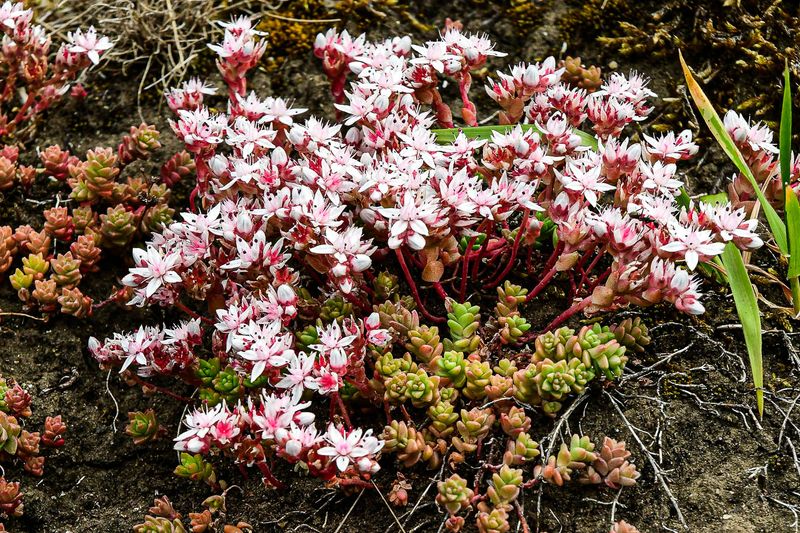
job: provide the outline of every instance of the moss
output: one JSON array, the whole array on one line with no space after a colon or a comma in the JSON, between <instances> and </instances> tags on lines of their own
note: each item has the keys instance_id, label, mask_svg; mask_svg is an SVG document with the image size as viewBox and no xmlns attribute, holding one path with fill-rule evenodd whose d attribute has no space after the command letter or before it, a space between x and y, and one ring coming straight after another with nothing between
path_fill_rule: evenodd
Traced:
<instances>
[{"instance_id":1,"label":"moss","mask_svg":"<svg viewBox=\"0 0 800 533\"><path fill-rule=\"evenodd\" d=\"M777 81L787 60L795 77L800 75L799 37L795 29L800 25L800 9L795 2L776 2L772 0L744 0L728 6L716 0L671 0L633 2L629 0L589 0L574 5L559 25L567 37L594 40L610 53L634 60L650 61L654 58L662 58L671 63L676 63L676 50L681 49L706 86L706 91L720 107L734 107L738 110L773 122L779 116L780 94ZM795 94L796 103L800 103L800 95Z\"/></svg>"}]
</instances>

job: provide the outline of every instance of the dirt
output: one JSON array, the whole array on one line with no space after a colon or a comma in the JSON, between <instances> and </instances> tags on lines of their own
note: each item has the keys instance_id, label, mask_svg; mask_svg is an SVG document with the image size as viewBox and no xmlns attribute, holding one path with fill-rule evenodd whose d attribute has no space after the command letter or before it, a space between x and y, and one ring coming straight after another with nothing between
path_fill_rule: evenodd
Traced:
<instances>
[{"instance_id":1,"label":"dirt","mask_svg":"<svg viewBox=\"0 0 800 533\"><path fill-rule=\"evenodd\" d=\"M615 388L595 389L562 427L563 436L579 431L597 440L606 435L627 441L642 475L636 487L621 492L573 485L563 488L544 486L537 512L538 489L528 490L521 499L528 522L543 531L606 532L613 516L636 525L642 532L683 530L675 504L692 531L771 532L796 530L796 511L800 510L800 477L790 445L800 440L794 403L798 396L798 337L790 331L799 324L767 315L764 322L766 409L763 421L756 418L745 349L730 297L707 281L709 313L696 320L661 308L621 313L627 315L641 314L652 329L653 342L646 352L631 359L628 370L639 375ZM209 488L172 475L177 460L169 438L138 448L124 432L128 411L153 407L170 435L175 433L184 405L162 395L147 397L136 387L127 387L115 373L103 374L86 352L86 338L173 319L159 310L127 311L109 307L82 321L58 316L46 323L9 316L0 321L0 374L15 377L33 396L34 416L26 423L38 428L46 415L62 414L69 428L67 445L48 455L44 477L35 479L4 463L6 478L23 481L25 515L6 523L8 531L45 532L128 531L141 520L155 496L166 494L182 514L198 510ZM219 475L239 488L228 491L228 518L250 522L256 531L424 532L442 530L443 518L433 502L437 473L418 468L406 472L412 483L409 508L390 511L377 490L351 496L280 467L276 473L289 487L279 491L264 488L257 474L248 479L223 467ZM514 61L539 59L562 50L608 69L611 60L623 71L634 67L651 75L656 93L680 99L678 64L674 58L619 57L600 47L594 39L614 22L605 19L600 30L569 35L563 23L578 2L563 4L557 0L532 3L529 20L509 10L526 2L418 2L408 9L418 20L441 26L446 16L463 21L469 30L489 33ZM128 127L144 119L162 129L166 155L178 146L167 129L168 111L155 94L144 94L140 113L136 99L137 72L124 79L113 75L89 85L90 96L83 102L72 102L48 114L30 151L57 142L80 153L97 145L114 145ZM311 55L281 59L279 68L257 75L253 88L266 95L274 88L317 114L331 115L326 80ZM16 193L10 193L0 203L0 225L39 222L41 208ZM127 256L105 258L101 273L82 285L94 298L103 299L126 269ZM713 190L732 169L714 152L704 168L686 170L694 192ZM412 28L408 17L394 16L347 22L354 28L369 26L374 37L409 31L419 40L434 36ZM539 322L559 309L557 298L538 299L527 312ZM388 457L375 483L386 495L397 470ZM0 284L0 308L9 311L20 307L7 282ZM535 418L534 436L544 436L553 429L553 420ZM679 103L677 122L692 123L688 106ZM52 190L34 189L33 200L53 200ZM644 447L663 471L657 475ZM186 198L179 191L174 202L179 208ZM667 110L662 103L655 114L657 121Z\"/></svg>"}]
</instances>

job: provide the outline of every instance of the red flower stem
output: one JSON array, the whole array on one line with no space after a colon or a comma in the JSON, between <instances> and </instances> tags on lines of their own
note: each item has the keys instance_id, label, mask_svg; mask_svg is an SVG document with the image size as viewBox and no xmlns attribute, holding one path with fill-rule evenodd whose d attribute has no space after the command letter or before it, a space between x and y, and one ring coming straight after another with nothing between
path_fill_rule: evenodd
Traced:
<instances>
[{"instance_id":1,"label":"red flower stem","mask_svg":"<svg viewBox=\"0 0 800 533\"><path fill-rule=\"evenodd\" d=\"M526 302L528 302L538 295L547 285L557 272L556 266L554 264L537 285L537 286L533 288L526 298Z\"/></svg>"},{"instance_id":2,"label":"red flower stem","mask_svg":"<svg viewBox=\"0 0 800 533\"><path fill-rule=\"evenodd\" d=\"M471 86L472 80L471 74L468 71L460 73L459 78L459 89L462 102L464 109L465 109L471 112L471 121L466 116L464 117L467 122L467 125L473 127L478 125L476 114L476 108L469 98L469 91Z\"/></svg>"},{"instance_id":3,"label":"red flower stem","mask_svg":"<svg viewBox=\"0 0 800 533\"><path fill-rule=\"evenodd\" d=\"M589 286L587 290L589 291L593 291L596 286L603 281L610 275L612 271L612 267L610 267L605 271Z\"/></svg>"},{"instance_id":4,"label":"red flower stem","mask_svg":"<svg viewBox=\"0 0 800 533\"><path fill-rule=\"evenodd\" d=\"M343 401L338 391L332 394L332 401L335 402L338 407L348 429L352 429L352 425L350 419L346 406Z\"/></svg>"},{"instance_id":5,"label":"red flower stem","mask_svg":"<svg viewBox=\"0 0 800 533\"><path fill-rule=\"evenodd\" d=\"M557 317L543 330L544 332L551 331L559 326L568 319L581 311L590 305L592 301L591 295L580 301L575 303L568 309L562 313Z\"/></svg>"},{"instance_id":6,"label":"red flower stem","mask_svg":"<svg viewBox=\"0 0 800 533\"><path fill-rule=\"evenodd\" d=\"M437 281L438 282L433 282L433 286L438 295L442 298L443 301L446 301L449 297L447 293L441 283Z\"/></svg>"},{"instance_id":7,"label":"red flower stem","mask_svg":"<svg viewBox=\"0 0 800 533\"><path fill-rule=\"evenodd\" d=\"M118 302L124 294L124 289L118 289L111 294L108 298L100 302L93 305L92 308L93 311L104 308L109 304L113 302Z\"/></svg>"},{"instance_id":8,"label":"red flower stem","mask_svg":"<svg viewBox=\"0 0 800 533\"><path fill-rule=\"evenodd\" d=\"M581 257L573 268L573 270L577 271L584 272L583 268L588 260L592 255L596 249L596 247L591 249L584 252Z\"/></svg>"},{"instance_id":9,"label":"red flower stem","mask_svg":"<svg viewBox=\"0 0 800 533\"><path fill-rule=\"evenodd\" d=\"M274 487L280 489L285 489L286 485L276 478L272 473L269 467L264 461L256 463L257 467L262 474L264 478L265 483L268 483Z\"/></svg>"},{"instance_id":10,"label":"red flower stem","mask_svg":"<svg viewBox=\"0 0 800 533\"><path fill-rule=\"evenodd\" d=\"M526 520L521 506L518 500L514 500L514 505L516 512L518 518L522 527L522 533L530 533L530 529L528 524Z\"/></svg>"},{"instance_id":11,"label":"red flower stem","mask_svg":"<svg viewBox=\"0 0 800 533\"><path fill-rule=\"evenodd\" d=\"M559 242L554 249L552 253L548 259L543 270L543 271L547 271L554 265L557 260L559 255L563 252L564 246L563 242L559 240Z\"/></svg>"},{"instance_id":12,"label":"red flower stem","mask_svg":"<svg viewBox=\"0 0 800 533\"><path fill-rule=\"evenodd\" d=\"M16 126L23 121L28 110L33 104L35 100L37 93L34 92L28 95L23 105L19 110L11 123Z\"/></svg>"},{"instance_id":13,"label":"red flower stem","mask_svg":"<svg viewBox=\"0 0 800 533\"><path fill-rule=\"evenodd\" d=\"M193 318L200 320L206 324L213 325L214 321L204 316L200 315L186 306L186 305L179 301L176 301L175 306L180 310L184 312Z\"/></svg>"},{"instance_id":14,"label":"red flower stem","mask_svg":"<svg viewBox=\"0 0 800 533\"><path fill-rule=\"evenodd\" d=\"M133 381L145 388L151 389L166 395L172 398L187 404L193 403L193 399L179 395L164 387L147 382L131 371L129 375Z\"/></svg>"},{"instance_id":15,"label":"red flower stem","mask_svg":"<svg viewBox=\"0 0 800 533\"><path fill-rule=\"evenodd\" d=\"M494 224L492 223L486 233L486 237L478 253L473 269L472 275L475 279L478 275L478 269L480 265L484 255L488 247L490 239L489 235L494 230Z\"/></svg>"},{"instance_id":16,"label":"red flower stem","mask_svg":"<svg viewBox=\"0 0 800 533\"><path fill-rule=\"evenodd\" d=\"M383 405L384 405L384 409L387 420L387 425L390 425L393 420L393 418L391 415L391 407L388 401L389 400L384 400Z\"/></svg>"},{"instance_id":17,"label":"red flower stem","mask_svg":"<svg viewBox=\"0 0 800 533\"><path fill-rule=\"evenodd\" d=\"M503 281L510 271L516 259L522 234L523 234L527 227L529 215L529 210L525 209L522 221L518 229L511 252L511 255L508 262L500 275L495 278L495 279L484 286L485 289L493 288Z\"/></svg>"},{"instance_id":18,"label":"red flower stem","mask_svg":"<svg viewBox=\"0 0 800 533\"><path fill-rule=\"evenodd\" d=\"M466 249L464 255L462 259L463 263L462 276L460 288L459 293L460 298L459 302L464 302L466 297L466 291L467 281L469 270L469 263L471 256L472 249L477 239L477 236L473 236L470 240Z\"/></svg>"},{"instance_id":19,"label":"red flower stem","mask_svg":"<svg viewBox=\"0 0 800 533\"><path fill-rule=\"evenodd\" d=\"M575 279L575 274L576 274L575 270L570 270L569 274L570 288L570 298L574 298L577 293L577 287Z\"/></svg>"},{"instance_id":20,"label":"red flower stem","mask_svg":"<svg viewBox=\"0 0 800 533\"><path fill-rule=\"evenodd\" d=\"M427 319L436 323L441 323L445 322L445 319L441 317L437 317L428 312L420 296L416 283L415 283L406 263L402 250L399 248L394 251L413 296L421 314Z\"/></svg>"},{"instance_id":21,"label":"red flower stem","mask_svg":"<svg viewBox=\"0 0 800 533\"><path fill-rule=\"evenodd\" d=\"M360 309L368 314L372 312L372 309L366 302L359 299L351 292L349 293L344 293L344 291L341 291L346 299Z\"/></svg>"},{"instance_id":22,"label":"red flower stem","mask_svg":"<svg viewBox=\"0 0 800 533\"><path fill-rule=\"evenodd\" d=\"M587 280L589 275L593 270L602 257L606 254L605 250L596 255L596 256L589 265L584 271L579 283L578 282L578 287L581 287Z\"/></svg>"}]
</instances>

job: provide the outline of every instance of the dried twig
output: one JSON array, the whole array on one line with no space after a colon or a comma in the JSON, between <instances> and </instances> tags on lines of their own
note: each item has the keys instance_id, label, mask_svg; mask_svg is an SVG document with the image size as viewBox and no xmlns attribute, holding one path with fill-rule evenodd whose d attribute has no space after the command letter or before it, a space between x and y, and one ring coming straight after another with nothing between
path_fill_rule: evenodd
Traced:
<instances>
[{"instance_id":1,"label":"dried twig","mask_svg":"<svg viewBox=\"0 0 800 533\"><path fill-rule=\"evenodd\" d=\"M605 396L608 398L623 421L634 439L640 447L651 465L657 478L668 497L672 505L676 512L677 516L685 530L689 529L688 525L682 513L678 502L668 485L664 471L659 464L653 457L653 454L649 451L640 438L637 432L631 424L620 407L619 401L615 398L607 391L603 391Z\"/></svg>"},{"instance_id":2,"label":"dried twig","mask_svg":"<svg viewBox=\"0 0 800 533\"><path fill-rule=\"evenodd\" d=\"M353 510L360 500L364 493L363 489L354 501L352 505L334 532L335 533L339 533L349 517Z\"/></svg>"}]
</instances>

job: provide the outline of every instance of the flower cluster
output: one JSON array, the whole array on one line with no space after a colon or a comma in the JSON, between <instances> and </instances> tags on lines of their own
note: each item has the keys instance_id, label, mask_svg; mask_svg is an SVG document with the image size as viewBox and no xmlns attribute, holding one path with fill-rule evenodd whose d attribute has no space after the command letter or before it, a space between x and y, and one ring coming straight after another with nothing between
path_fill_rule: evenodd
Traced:
<instances>
[{"instance_id":1,"label":"flower cluster","mask_svg":"<svg viewBox=\"0 0 800 533\"><path fill-rule=\"evenodd\" d=\"M486 91L501 109L503 126L453 131L453 113L439 88L450 79L459 87L461 115L467 125L477 124L478 111L470 98L471 72L502 56L486 38L449 26L439 40L417 46L400 37L376 43L334 31L318 36L314 48L331 83L339 122L297 118L303 112L281 99L247 92L247 75L265 49L250 20L242 18L225 25L223 42L213 46L227 91L227 105L208 106L216 91L207 83L193 79L166 96L176 117L170 125L194 160L197 176L190 209L134 253L135 266L123 280L135 305L175 307L191 318L172 327L147 327L90 343L90 351L104 367L118 367L128 379L155 390L151 375L169 375L196 387L201 404L188 413L175 443L182 456L176 474L217 485L212 456L226 456L241 467L256 467L268 483L279 486L269 467L277 457L335 484L365 486L378 469L379 454L394 453L402 464L459 465L475 456L495 473L486 487L479 476L473 484L486 494L470 495L466 505L481 503L478 528L498 532L523 483L564 482L571 475L615 487L630 485L638 476L622 444L607 440L599 454L582 438L554 458L545 457L535 478L524 482L520 466L540 454L528 412L553 415L572 394L582 394L593 381L611 381L622 374L629 350L643 350L649 341L646 328L632 319L609 329L598 324L577 330L560 326L573 315L669 302L684 313L703 313L699 283L691 272L720 254L728 241L745 250L762 245L752 222L732 206L683 202L678 164L698 152L688 132L665 134L636 143L623 135L627 125L647 118L652 94L642 76L615 74L586 88L568 82L577 74L554 60L513 66L488 84ZM564 283L568 307L537 335L522 309L552 283ZM354 405L387 415L382 435L352 425L349 411ZM132 416L130 433L143 442L158 435L155 418L141 413ZM493 317L483 321L479 304L488 292L499 296ZM329 415L311 407L318 400L329 404ZM411 296L400 296L400 275Z\"/></svg>"},{"instance_id":2,"label":"flower cluster","mask_svg":"<svg viewBox=\"0 0 800 533\"><path fill-rule=\"evenodd\" d=\"M17 184L29 190L38 174L53 183L65 182L70 188L69 203L44 210L44 224L38 230L29 225L0 227L0 274L14 267L15 257L21 258L21 264L10 277L10 282L27 309L37 309L44 313L60 312L78 317L86 316L92 309L92 300L81 292L79 285L83 277L98 270L103 250L120 251L128 249L131 243L162 228L171 221L174 211L168 204L170 187L193 171L194 163L187 152L177 153L164 164L157 178L125 171L131 163L150 158L152 153L160 148L159 133L154 127L144 124L132 128L115 150L100 147L88 151L83 160L56 146L51 146L40 152L41 168L20 165L18 149L7 146L0 153L0 190L7 190ZM55 253L58 246L63 252Z\"/></svg>"},{"instance_id":3,"label":"flower cluster","mask_svg":"<svg viewBox=\"0 0 800 533\"><path fill-rule=\"evenodd\" d=\"M62 98L70 89L71 83L88 68L99 63L101 56L113 46L108 38L98 34L92 26L86 31L78 30L68 33L67 42L61 44L55 54L51 54L52 40L43 27L33 23L33 11L25 8L22 2L5 1L0 7L0 30L2 34L2 45L0 49L0 69L4 78L3 89L0 93L0 137L4 138L12 134L20 137L33 127L32 119ZM80 85L73 86L81 93Z\"/></svg>"},{"instance_id":4,"label":"flower cluster","mask_svg":"<svg viewBox=\"0 0 800 533\"><path fill-rule=\"evenodd\" d=\"M43 476L45 457L41 455L41 447L58 448L65 444L64 435L67 429L60 416L46 417L42 432L29 432L24 426L22 419L30 417L32 413L30 406L32 399L29 393L12 379L0 376L0 462L15 460L21 462L25 471L35 476ZM0 478L0 518L18 517L23 514L22 494L19 482L7 482L4 474ZM0 531L3 525L0 521Z\"/></svg>"},{"instance_id":5,"label":"flower cluster","mask_svg":"<svg viewBox=\"0 0 800 533\"><path fill-rule=\"evenodd\" d=\"M724 127L743 156L745 162L768 201L779 208L785 203L784 188L778 158L779 150L773 139L773 132L763 123L752 123L734 110L729 110L724 117ZM743 174L737 172L728 187L728 194L734 204L746 207L749 213L756 201L756 196L752 186ZM800 154L791 154L790 161L790 171L789 186L800 197Z\"/></svg>"}]
</instances>

